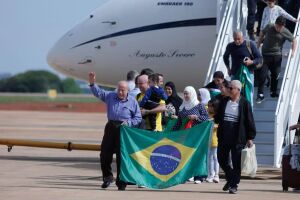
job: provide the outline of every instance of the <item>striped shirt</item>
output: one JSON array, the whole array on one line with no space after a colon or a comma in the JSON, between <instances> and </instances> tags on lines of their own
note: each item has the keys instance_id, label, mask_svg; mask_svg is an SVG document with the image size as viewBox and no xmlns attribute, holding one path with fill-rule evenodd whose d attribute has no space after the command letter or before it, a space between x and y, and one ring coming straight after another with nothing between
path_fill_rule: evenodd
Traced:
<instances>
[{"instance_id":1,"label":"striped shirt","mask_svg":"<svg viewBox=\"0 0 300 200\"><path fill-rule=\"evenodd\" d=\"M224 119L224 124L223 124L225 132L224 137L222 141L223 144L227 144L232 145L234 142L237 134L238 128L239 109L239 101L236 102L229 100L227 103L225 110Z\"/></svg>"},{"instance_id":2,"label":"striped shirt","mask_svg":"<svg viewBox=\"0 0 300 200\"><path fill-rule=\"evenodd\" d=\"M234 122L238 122L238 111L239 113L238 105L239 107L238 102L234 102L230 100L229 100L226 106L224 118L224 121Z\"/></svg>"}]
</instances>

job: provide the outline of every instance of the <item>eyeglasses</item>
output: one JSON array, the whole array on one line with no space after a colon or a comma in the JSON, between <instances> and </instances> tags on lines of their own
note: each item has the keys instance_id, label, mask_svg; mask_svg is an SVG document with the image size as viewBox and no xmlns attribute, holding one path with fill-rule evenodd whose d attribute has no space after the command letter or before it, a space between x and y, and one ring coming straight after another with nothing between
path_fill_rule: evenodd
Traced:
<instances>
[{"instance_id":1,"label":"eyeglasses","mask_svg":"<svg viewBox=\"0 0 300 200\"><path fill-rule=\"evenodd\" d=\"M234 88L233 87L229 87L230 90L232 91Z\"/></svg>"}]
</instances>

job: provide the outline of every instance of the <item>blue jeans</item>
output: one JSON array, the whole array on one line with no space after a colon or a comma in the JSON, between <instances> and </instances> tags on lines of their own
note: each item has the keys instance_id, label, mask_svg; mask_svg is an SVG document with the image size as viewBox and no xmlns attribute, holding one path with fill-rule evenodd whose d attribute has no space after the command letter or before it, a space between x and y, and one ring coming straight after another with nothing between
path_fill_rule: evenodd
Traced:
<instances>
[{"instance_id":1,"label":"blue jeans","mask_svg":"<svg viewBox=\"0 0 300 200\"><path fill-rule=\"evenodd\" d=\"M208 176L209 178L213 178L217 176L219 176L219 165L217 155L217 147L211 147L209 153L209 169Z\"/></svg>"}]
</instances>

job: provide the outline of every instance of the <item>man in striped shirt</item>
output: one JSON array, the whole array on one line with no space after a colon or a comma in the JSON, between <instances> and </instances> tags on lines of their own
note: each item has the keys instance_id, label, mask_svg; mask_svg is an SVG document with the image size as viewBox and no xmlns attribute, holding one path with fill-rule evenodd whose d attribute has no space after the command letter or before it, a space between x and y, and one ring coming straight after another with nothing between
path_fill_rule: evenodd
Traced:
<instances>
[{"instance_id":1,"label":"man in striped shirt","mask_svg":"<svg viewBox=\"0 0 300 200\"><path fill-rule=\"evenodd\" d=\"M218 143L218 148L217 153L218 161L221 167L225 173L227 183L224 185L223 190L233 194L237 193L238 185L240 181L241 171L241 151L246 145L250 148L253 144L253 139L255 138L256 132L251 105L241 94L241 90L242 86L239 80L232 80L230 86L230 96L225 98L221 101L217 112L215 116L215 121L219 126L217 131ZM230 163L230 155L231 153L232 166L228 163Z\"/></svg>"}]
</instances>

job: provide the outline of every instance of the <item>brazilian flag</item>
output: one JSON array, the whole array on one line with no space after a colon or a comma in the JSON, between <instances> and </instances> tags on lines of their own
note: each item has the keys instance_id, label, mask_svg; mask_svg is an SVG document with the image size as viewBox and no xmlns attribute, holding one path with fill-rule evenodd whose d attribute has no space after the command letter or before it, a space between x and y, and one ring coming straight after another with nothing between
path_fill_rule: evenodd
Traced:
<instances>
[{"instance_id":1,"label":"brazilian flag","mask_svg":"<svg viewBox=\"0 0 300 200\"><path fill-rule=\"evenodd\" d=\"M242 86L242 91L241 91L244 96L250 103L253 108L253 98L254 84L252 79L251 78L251 74L247 66L243 65L241 65L241 66L237 72L235 77L234 78L235 80L239 80L241 82Z\"/></svg>"},{"instance_id":2,"label":"brazilian flag","mask_svg":"<svg viewBox=\"0 0 300 200\"><path fill-rule=\"evenodd\" d=\"M120 179L126 182L133 183L155 189L161 189L166 188L183 183L188 179L194 176L201 175L207 176L207 155L210 144L210 136L213 125L211 121L207 121L188 129L177 131L154 132L123 126L121 128L121 168Z\"/></svg>"},{"instance_id":3,"label":"brazilian flag","mask_svg":"<svg viewBox=\"0 0 300 200\"><path fill-rule=\"evenodd\" d=\"M211 88L209 90L211 98L213 98L218 95L222 93L221 92L219 89Z\"/></svg>"}]
</instances>

